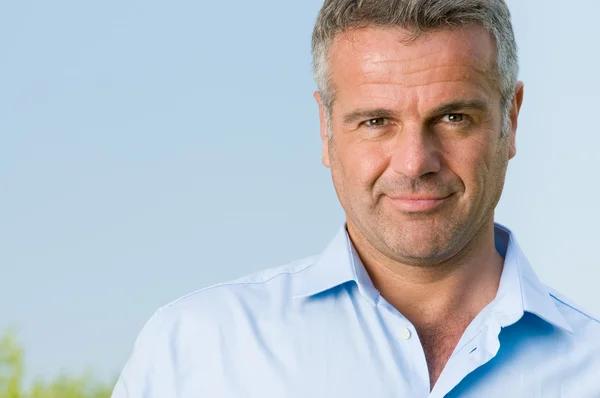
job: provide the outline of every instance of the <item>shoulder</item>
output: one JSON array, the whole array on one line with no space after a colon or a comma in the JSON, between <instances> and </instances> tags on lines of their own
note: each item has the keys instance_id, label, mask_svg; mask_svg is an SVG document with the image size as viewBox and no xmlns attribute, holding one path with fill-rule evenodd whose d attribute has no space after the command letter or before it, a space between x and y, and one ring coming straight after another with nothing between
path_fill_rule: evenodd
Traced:
<instances>
[{"instance_id":1,"label":"shoulder","mask_svg":"<svg viewBox=\"0 0 600 398\"><path fill-rule=\"evenodd\" d=\"M157 394L151 396L173 396L173 391L177 391L179 375L184 374L189 364L195 364L198 358L204 358L206 363L211 365L220 361L220 347L244 343L254 327L268 316L278 316L283 313L282 308L291 298L290 288L297 282L294 278L313 263L316 256L312 256L275 268L268 269L234 280L207 287L184 296L157 309L144 325L135 342L133 351L123 371L115 388L115 397L136 396L147 396L148 391ZM149 378L150 374L160 374L161 378Z\"/></svg>"},{"instance_id":2,"label":"shoulder","mask_svg":"<svg viewBox=\"0 0 600 398\"><path fill-rule=\"evenodd\" d=\"M169 324L177 323L183 320L194 321L200 321L207 316L213 318L223 318L238 310L253 311L283 304L291 299L291 292L303 270L312 265L318 256L310 256L286 264L281 266L258 271L240 278L209 286L183 296L159 308L153 316L158 323Z\"/></svg>"},{"instance_id":3,"label":"shoulder","mask_svg":"<svg viewBox=\"0 0 600 398\"><path fill-rule=\"evenodd\" d=\"M587 335L596 339L600 336L600 319L596 316L571 300L564 295L552 288L548 288L549 293L559 310L565 318L572 328L575 334L580 336Z\"/></svg>"}]
</instances>

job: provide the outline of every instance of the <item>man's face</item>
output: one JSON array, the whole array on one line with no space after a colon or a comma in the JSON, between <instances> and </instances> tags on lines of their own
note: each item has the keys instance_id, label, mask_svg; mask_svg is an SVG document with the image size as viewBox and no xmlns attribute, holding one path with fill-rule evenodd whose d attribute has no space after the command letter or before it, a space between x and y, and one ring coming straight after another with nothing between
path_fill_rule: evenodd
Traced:
<instances>
[{"instance_id":1,"label":"man's face","mask_svg":"<svg viewBox=\"0 0 600 398\"><path fill-rule=\"evenodd\" d=\"M406 41L407 33L400 30L373 28L347 31L337 37L330 51L329 69L336 95L331 114L331 141L326 136L327 126L319 96L324 164L331 169L335 189L346 213L349 232L393 260L415 265L437 264L454 256L486 225L493 223L493 211L501 195L508 160L515 155L515 131L523 86L519 83L510 117L512 124L509 137L501 138L503 115L499 90L493 81L496 49L493 39L483 28L475 26L462 30L443 30L425 34L413 41Z\"/></svg>"}]
</instances>

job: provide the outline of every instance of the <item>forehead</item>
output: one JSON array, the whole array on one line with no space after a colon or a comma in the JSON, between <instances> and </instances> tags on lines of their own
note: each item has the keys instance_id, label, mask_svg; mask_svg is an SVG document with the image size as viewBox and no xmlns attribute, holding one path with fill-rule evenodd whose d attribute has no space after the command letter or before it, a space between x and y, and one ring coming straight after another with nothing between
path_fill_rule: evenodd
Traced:
<instances>
[{"instance_id":1,"label":"forehead","mask_svg":"<svg viewBox=\"0 0 600 398\"><path fill-rule=\"evenodd\" d=\"M472 26L460 29L440 30L425 33L411 40L411 32L401 29L367 28L351 30L341 33L335 38L330 51L330 71L337 97L344 94L368 96L391 96L395 97L422 96L426 93L426 97L454 96L461 92L476 91L483 95L495 90L494 79L496 52L494 38L481 26Z\"/></svg>"}]
</instances>

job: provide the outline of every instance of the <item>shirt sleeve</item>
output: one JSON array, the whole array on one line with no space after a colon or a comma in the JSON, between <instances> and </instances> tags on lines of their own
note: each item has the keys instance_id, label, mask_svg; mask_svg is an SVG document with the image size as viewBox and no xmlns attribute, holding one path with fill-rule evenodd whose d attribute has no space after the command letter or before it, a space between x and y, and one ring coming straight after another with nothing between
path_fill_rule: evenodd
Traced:
<instances>
[{"instance_id":1,"label":"shirt sleeve","mask_svg":"<svg viewBox=\"0 0 600 398\"><path fill-rule=\"evenodd\" d=\"M147 322L138 336L134 345L133 351L120 375L111 397L116 398L174 398L178 397L176 381L176 370L172 360L173 354L170 334L167 326L160 316L160 312L156 312Z\"/></svg>"}]
</instances>

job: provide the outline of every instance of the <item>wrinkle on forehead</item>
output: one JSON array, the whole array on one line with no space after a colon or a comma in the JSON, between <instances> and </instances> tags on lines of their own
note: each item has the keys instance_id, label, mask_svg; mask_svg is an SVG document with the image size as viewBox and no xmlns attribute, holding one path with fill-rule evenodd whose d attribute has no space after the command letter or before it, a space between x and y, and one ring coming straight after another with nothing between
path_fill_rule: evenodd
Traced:
<instances>
[{"instance_id":1,"label":"wrinkle on forehead","mask_svg":"<svg viewBox=\"0 0 600 398\"><path fill-rule=\"evenodd\" d=\"M490 72L495 69L495 46L493 38L483 27L472 26L464 29L440 30L424 33L414 40L407 42L406 37L410 33L397 29L366 28L344 32L337 37L331 52L332 77L346 83L359 83L412 85L409 80L425 80L433 74L445 75L445 78L451 81L468 80L481 80L494 83Z\"/></svg>"},{"instance_id":2,"label":"wrinkle on forehead","mask_svg":"<svg viewBox=\"0 0 600 398\"><path fill-rule=\"evenodd\" d=\"M461 66L448 65L444 66L423 69L399 76L391 71L384 73L380 71L366 72L362 74L361 82L356 86L373 85L394 85L406 88L410 88L435 84L460 82L465 81L485 81L487 75L485 72L476 70L467 71ZM426 75L422 80L417 76L410 76L419 74ZM446 69L443 79L440 77L442 69ZM437 75L438 79L427 79L428 76L435 77ZM429 83L423 83L423 80L429 80ZM475 74L479 76L474 78ZM412 77L414 79L406 79Z\"/></svg>"},{"instance_id":3,"label":"wrinkle on forehead","mask_svg":"<svg viewBox=\"0 0 600 398\"><path fill-rule=\"evenodd\" d=\"M495 58L495 51L488 52L488 48L496 49L494 39L488 31L477 25L467 27L451 29L438 29L422 33L414 39L406 39L415 36L409 31L397 28L386 28L370 27L345 31L336 36L332 48L339 47L338 55L342 55L347 52L358 53L364 53L366 57L380 55L371 51L383 47L388 48L410 48L414 49L419 48L423 49L419 53L412 52L410 58L414 61L434 56L434 50L442 48L458 38L462 41L461 46L455 49L466 55L474 56L480 60L482 68L487 69ZM381 32L385 34L374 36L372 32ZM382 57L377 57L382 61Z\"/></svg>"}]
</instances>

